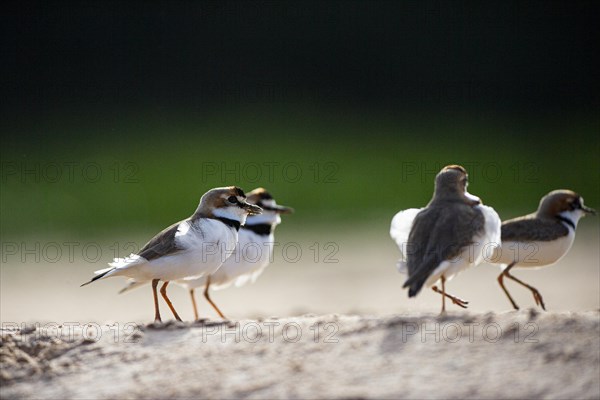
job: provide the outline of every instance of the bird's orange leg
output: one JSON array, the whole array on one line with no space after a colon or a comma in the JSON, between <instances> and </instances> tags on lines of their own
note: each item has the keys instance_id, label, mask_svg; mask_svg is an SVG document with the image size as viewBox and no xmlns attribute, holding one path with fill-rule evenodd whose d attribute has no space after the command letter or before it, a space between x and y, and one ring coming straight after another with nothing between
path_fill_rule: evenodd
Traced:
<instances>
[{"instance_id":1,"label":"bird's orange leg","mask_svg":"<svg viewBox=\"0 0 600 400\"><path fill-rule=\"evenodd\" d=\"M525 287L529 289L532 293L535 301L537 305L541 306L544 311L546 310L544 302L540 292L535 288L532 286L527 284L515 277L510 274L509 271L514 265L516 263L514 263L508 267L503 273L507 278L511 279Z\"/></svg>"},{"instance_id":2,"label":"bird's orange leg","mask_svg":"<svg viewBox=\"0 0 600 400\"><path fill-rule=\"evenodd\" d=\"M498 276L497 280L504 292L508 298L512 305L515 310L519 310L519 307L514 300L508 291L504 284L503 279L505 276L509 276L508 272L515 264L515 262L513 262Z\"/></svg>"},{"instance_id":3,"label":"bird's orange leg","mask_svg":"<svg viewBox=\"0 0 600 400\"><path fill-rule=\"evenodd\" d=\"M157 288L159 281L159 279L155 279L153 280L152 281L152 287L154 300L155 314L155 322L162 322L161 318L159 308L157 292Z\"/></svg>"},{"instance_id":4,"label":"bird's orange leg","mask_svg":"<svg viewBox=\"0 0 600 400\"><path fill-rule=\"evenodd\" d=\"M219 315L222 319L227 319L216 305L211 299L209 295L210 280L210 276L208 276L206 282L204 293L204 296L206 299L211 305Z\"/></svg>"},{"instance_id":5,"label":"bird's orange leg","mask_svg":"<svg viewBox=\"0 0 600 400\"><path fill-rule=\"evenodd\" d=\"M171 302L167 295L166 290L167 287L170 281L166 281L163 285L160 290L161 294L172 312L177 321L182 321Z\"/></svg>"},{"instance_id":6,"label":"bird's orange leg","mask_svg":"<svg viewBox=\"0 0 600 400\"><path fill-rule=\"evenodd\" d=\"M197 321L199 318L198 310L197 309L197 305L195 299L194 293L194 289L190 289L190 295L193 307L195 321Z\"/></svg>"},{"instance_id":7,"label":"bird's orange leg","mask_svg":"<svg viewBox=\"0 0 600 400\"><path fill-rule=\"evenodd\" d=\"M465 300L459 298L455 296L449 294L445 292L444 284L445 278L442 282L442 283L444 290L440 290L437 286L432 286L432 290L437 293L441 294L444 297L446 297L453 301L452 302L452 303L458 305L458 306L466 309L469 302Z\"/></svg>"}]
</instances>

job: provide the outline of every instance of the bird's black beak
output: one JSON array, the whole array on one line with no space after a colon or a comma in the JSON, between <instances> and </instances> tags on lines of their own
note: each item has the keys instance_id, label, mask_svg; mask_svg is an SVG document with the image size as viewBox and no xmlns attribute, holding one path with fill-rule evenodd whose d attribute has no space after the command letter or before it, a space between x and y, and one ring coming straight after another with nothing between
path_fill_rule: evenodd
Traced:
<instances>
[{"instance_id":1,"label":"bird's black beak","mask_svg":"<svg viewBox=\"0 0 600 400\"><path fill-rule=\"evenodd\" d=\"M597 215L596 214L596 210L595 210L584 205L581 205L581 209L587 214Z\"/></svg>"},{"instance_id":2,"label":"bird's black beak","mask_svg":"<svg viewBox=\"0 0 600 400\"><path fill-rule=\"evenodd\" d=\"M289 214L294 213L295 210L293 208L280 205L273 205L273 206L261 204L261 207L266 211L272 211L281 214Z\"/></svg>"},{"instance_id":3,"label":"bird's black beak","mask_svg":"<svg viewBox=\"0 0 600 400\"><path fill-rule=\"evenodd\" d=\"M280 214L290 214L294 213L295 210L293 208L279 205L277 205L273 207L274 211L275 211Z\"/></svg>"},{"instance_id":4,"label":"bird's black beak","mask_svg":"<svg viewBox=\"0 0 600 400\"><path fill-rule=\"evenodd\" d=\"M249 203L244 200L244 201L239 202L240 207L247 211L249 216L254 215L258 215L262 213L263 209L261 207Z\"/></svg>"}]
</instances>

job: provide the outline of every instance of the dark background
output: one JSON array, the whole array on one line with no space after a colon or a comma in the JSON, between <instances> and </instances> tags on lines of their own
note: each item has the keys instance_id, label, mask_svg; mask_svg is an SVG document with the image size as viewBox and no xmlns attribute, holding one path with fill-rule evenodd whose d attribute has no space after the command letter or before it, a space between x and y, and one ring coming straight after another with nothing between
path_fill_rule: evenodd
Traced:
<instances>
[{"instance_id":1,"label":"dark background","mask_svg":"<svg viewBox=\"0 0 600 400\"><path fill-rule=\"evenodd\" d=\"M406 161L428 172L449 163L494 163L503 171L502 180L473 180L471 190L502 210L531 211L547 191L565 186L581 192L590 204L599 202L598 84L599 3L595 1L535 1L259 2L129 1L63 2L4 2L0 21L2 58L0 66L3 181L2 202L3 233L25 231L30 223L52 229L88 229L86 222L114 226L115 218L133 224L165 224L192 211L197 198L211 186L236 184L248 189L263 184L284 201L307 213L299 221L326 216L339 219L380 217L388 223L394 210L425 204L431 194L433 174L408 181L400 179ZM315 163L334 163L338 170L336 182L305 180L293 184L286 180L198 179L201 162L230 162L296 161L306 170ZM20 176L24 167L43 170L48 163L91 162L104 166L134 164L139 178L134 186L119 181L81 182L48 183L46 178ZM523 174L534 175L535 180L525 181ZM371 205L358 211L356 204Z\"/></svg>"},{"instance_id":2,"label":"dark background","mask_svg":"<svg viewBox=\"0 0 600 400\"><path fill-rule=\"evenodd\" d=\"M600 36L598 2L542 1L493 2L407 1L383 2L346 1L338 2L206 2L183 1L109 2L18 2L2 8L2 89L6 110L28 118L75 106L90 109L124 107L197 110L220 103L256 101L279 102L301 101L390 108L407 107L434 107L546 114L558 111L595 111L598 106L598 40Z\"/></svg>"}]
</instances>

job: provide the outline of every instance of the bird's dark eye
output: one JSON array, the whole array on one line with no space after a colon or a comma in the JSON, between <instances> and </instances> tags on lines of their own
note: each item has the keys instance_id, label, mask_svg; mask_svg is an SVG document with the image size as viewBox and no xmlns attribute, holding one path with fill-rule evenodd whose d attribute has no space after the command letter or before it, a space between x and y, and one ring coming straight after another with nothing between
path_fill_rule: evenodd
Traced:
<instances>
[{"instance_id":1,"label":"bird's dark eye","mask_svg":"<svg viewBox=\"0 0 600 400\"><path fill-rule=\"evenodd\" d=\"M233 204L236 204L237 202L237 197L235 196L230 196L228 199L229 202Z\"/></svg>"}]
</instances>

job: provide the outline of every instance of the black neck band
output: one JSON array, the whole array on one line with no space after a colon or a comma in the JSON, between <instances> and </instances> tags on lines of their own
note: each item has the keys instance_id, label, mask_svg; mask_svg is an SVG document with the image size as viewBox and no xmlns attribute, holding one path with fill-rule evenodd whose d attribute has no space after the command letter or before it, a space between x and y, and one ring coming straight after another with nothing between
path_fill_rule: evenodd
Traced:
<instances>
[{"instance_id":1,"label":"black neck band","mask_svg":"<svg viewBox=\"0 0 600 400\"><path fill-rule=\"evenodd\" d=\"M561 216L557 216L556 218L561 221L565 223L571 227L572 227L574 231L576 228L576 227L572 220L569 219L565 217Z\"/></svg>"},{"instance_id":2,"label":"black neck band","mask_svg":"<svg viewBox=\"0 0 600 400\"><path fill-rule=\"evenodd\" d=\"M272 230L272 225L270 224L256 224L252 225L244 225L243 228L251 231L259 235L267 235L271 234Z\"/></svg>"},{"instance_id":3,"label":"black neck band","mask_svg":"<svg viewBox=\"0 0 600 400\"><path fill-rule=\"evenodd\" d=\"M239 231L241 225L239 221L227 218L221 217L219 217L213 218L222 222L226 225L230 227L232 227Z\"/></svg>"}]
</instances>

